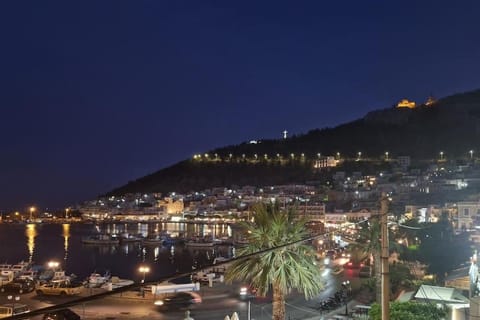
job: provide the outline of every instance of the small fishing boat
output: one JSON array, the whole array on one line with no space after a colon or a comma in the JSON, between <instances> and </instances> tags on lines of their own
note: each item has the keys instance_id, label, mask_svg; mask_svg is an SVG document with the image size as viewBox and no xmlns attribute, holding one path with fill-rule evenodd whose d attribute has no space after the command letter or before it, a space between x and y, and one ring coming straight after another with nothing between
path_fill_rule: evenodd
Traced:
<instances>
[{"instance_id":1,"label":"small fishing boat","mask_svg":"<svg viewBox=\"0 0 480 320\"><path fill-rule=\"evenodd\" d=\"M106 283L110 280L111 276L110 272L108 270L102 275L99 273L93 272L88 278L86 283L86 287L95 288L96 288L100 287Z\"/></svg>"},{"instance_id":2,"label":"small fishing boat","mask_svg":"<svg viewBox=\"0 0 480 320\"><path fill-rule=\"evenodd\" d=\"M212 240L207 240L203 238L199 238L201 239L192 239L188 241L184 242L187 247L211 247L215 246L215 242L211 241Z\"/></svg>"},{"instance_id":3,"label":"small fishing boat","mask_svg":"<svg viewBox=\"0 0 480 320\"><path fill-rule=\"evenodd\" d=\"M137 237L127 233L123 233L119 238L119 242L122 244L131 243L141 242L143 240L139 237Z\"/></svg>"},{"instance_id":4,"label":"small fishing boat","mask_svg":"<svg viewBox=\"0 0 480 320\"><path fill-rule=\"evenodd\" d=\"M84 244L95 245L117 245L121 242L120 241L117 237L113 237L109 235L97 235L82 239L82 243Z\"/></svg>"},{"instance_id":5,"label":"small fishing boat","mask_svg":"<svg viewBox=\"0 0 480 320\"><path fill-rule=\"evenodd\" d=\"M126 286L134 284L134 282L133 280L125 279L120 279L119 277L113 276L109 279L109 280L102 285L101 284L101 288L105 289L109 291L113 290Z\"/></svg>"},{"instance_id":6,"label":"small fishing boat","mask_svg":"<svg viewBox=\"0 0 480 320\"><path fill-rule=\"evenodd\" d=\"M149 235L149 236L142 240L143 245L150 246L150 245L154 246L158 245L162 245L164 240L163 238L157 235Z\"/></svg>"}]
</instances>

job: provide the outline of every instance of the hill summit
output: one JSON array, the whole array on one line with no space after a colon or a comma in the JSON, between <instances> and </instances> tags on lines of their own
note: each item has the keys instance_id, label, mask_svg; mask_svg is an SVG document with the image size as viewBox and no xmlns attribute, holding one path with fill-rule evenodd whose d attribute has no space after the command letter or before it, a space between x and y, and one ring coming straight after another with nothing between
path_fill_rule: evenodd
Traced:
<instances>
[{"instance_id":1,"label":"hill summit","mask_svg":"<svg viewBox=\"0 0 480 320\"><path fill-rule=\"evenodd\" d=\"M374 165L382 165L382 159L408 156L415 160L432 160L442 156L451 159L468 157L470 151L479 150L480 132L480 90L450 96L414 107L396 107L371 112L362 118L333 128L314 129L304 134L284 139L268 139L253 143L248 142L214 149L130 182L108 193L114 195L141 192L166 192L175 191L184 192L209 188L248 185L269 185L291 183L302 183L313 180L318 181L326 178L318 168L319 163L327 157L349 163L349 160L363 163L363 171Z\"/></svg>"}]
</instances>

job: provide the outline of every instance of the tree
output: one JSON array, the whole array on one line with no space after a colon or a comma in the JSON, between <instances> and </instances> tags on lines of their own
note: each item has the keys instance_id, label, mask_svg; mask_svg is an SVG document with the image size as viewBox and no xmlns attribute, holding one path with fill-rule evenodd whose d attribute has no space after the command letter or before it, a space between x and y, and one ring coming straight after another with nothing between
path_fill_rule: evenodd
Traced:
<instances>
[{"instance_id":1,"label":"tree","mask_svg":"<svg viewBox=\"0 0 480 320\"><path fill-rule=\"evenodd\" d=\"M380 241L381 235L380 224L377 217L373 217L369 220L361 224L361 228L359 232L359 236L357 241L351 245L354 251L360 251L369 256L371 261L373 261L375 279L376 281L376 301L380 303L381 295L381 264L380 257L381 245Z\"/></svg>"},{"instance_id":2,"label":"tree","mask_svg":"<svg viewBox=\"0 0 480 320\"><path fill-rule=\"evenodd\" d=\"M430 304L410 302L391 302L389 311L390 320L436 320L445 319L447 312L445 308L439 308L434 304ZM374 303L371 308L369 315L369 319L376 320L381 320L381 309L380 304Z\"/></svg>"},{"instance_id":3,"label":"tree","mask_svg":"<svg viewBox=\"0 0 480 320\"><path fill-rule=\"evenodd\" d=\"M271 288L273 292L273 305L272 320L285 320L285 298L292 288L303 292L306 298L310 298L319 293L323 286L320 269L315 262L315 253L312 247L304 244L301 240L307 238L307 233L304 220L295 220L295 209L281 210L278 205L269 205L259 204L254 207L253 222L242 222L241 225L246 231L249 244L245 247L239 250L239 257L246 255L252 255L247 258L238 260L232 263L225 276L226 281L230 283L235 280L247 282L262 296L266 295ZM290 243L295 243L291 245L283 246Z\"/></svg>"},{"instance_id":4,"label":"tree","mask_svg":"<svg viewBox=\"0 0 480 320\"><path fill-rule=\"evenodd\" d=\"M468 259L471 254L471 250L469 246L468 234L455 235L453 228L446 215L442 215L438 222L429 224L425 228L421 230L420 236L421 242L419 250L419 259L428 265L428 271L436 275L439 282L442 283L445 274L455 268L460 264ZM447 252L448 254L448 259L445 258Z\"/></svg>"}]
</instances>

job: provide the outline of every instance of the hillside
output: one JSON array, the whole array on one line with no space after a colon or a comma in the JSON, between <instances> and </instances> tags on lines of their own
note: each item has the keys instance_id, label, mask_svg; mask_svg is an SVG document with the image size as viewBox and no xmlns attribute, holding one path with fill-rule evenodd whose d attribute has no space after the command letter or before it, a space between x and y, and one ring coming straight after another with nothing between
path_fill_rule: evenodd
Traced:
<instances>
[{"instance_id":1,"label":"hillside","mask_svg":"<svg viewBox=\"0 0 480 320\"><path fill-rule=\"evenodd\" d=\"M409 155L412 159L423 160L432 160L438 158L441 150L447 158L466 158L469 150L480 150L480 89L469 92L450 96L439 100L432 106L420 106L414 109L399 109L391 108L372 112L360 119L331 128L315 129L305 134L278 140L263 140L256 144L244 143L211 150L197 158L185 160L134 181L114 190L109 194L121 194L133 192L161 192L176 191L183 192L221 186L263 185L289 183L302 183L327 179L324 174L312 168L319 154L327 156L340 154L341 158L354 160L361 151L361 158L371 160L358 163L346 161L345 164L354 170L357 165L364 171L373 171L378 166L386 166L381 160L387 150L391 159L401 155Z\"/></svg>"}]
</instances>

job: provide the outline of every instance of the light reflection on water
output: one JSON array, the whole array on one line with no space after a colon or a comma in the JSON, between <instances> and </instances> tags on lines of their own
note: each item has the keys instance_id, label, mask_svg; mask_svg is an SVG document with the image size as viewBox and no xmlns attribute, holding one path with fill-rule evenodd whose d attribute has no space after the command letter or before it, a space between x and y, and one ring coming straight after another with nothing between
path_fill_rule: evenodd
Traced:
<instances>
[{"instance_id":1,"label":"light reflection on water","mask_svg":"<svg viewBox=\"0 0 480 320\"><path fill-rule=\"evenodd\" d=\"M25 234L27 238L27 246L29 255L28 257L28 261L32 263L35 246L35 238L37 235L35 224L26 224Z\"/></svg>"},{"instance_id":2,"label":"light reflection on water","mask_svg":"<svg viewBox=\"0 0 480 320\"><path fill-rule=\"evenodd\" d=\"M232 229L227 225L206 225L175 223L144 223L116 224L99 225L82 224L0 224L0 262L16 263L23 260L28 260L36 264L45 264L49 261L58 261L68 274L73 273L83 278L95 271L100 272L110 270L113 275L138 280L138 266L142 263L148 264L151 270L149 277L153 279L172 275L176 272L191 272L193 264L199 266L210 264L216 256L232 257L233 249L227 246L217 246L213 248L193 248L181 246L167 247L161 245L144 247L139 243L130 243L122 245L90 246L81 244L82 238L98 233L119 234L126 233L145 236L155 232L167 232L173 236L180 235L188 237L209 235L213 237L219 237L232 234Z\"/></svg>"}]
</instances>

